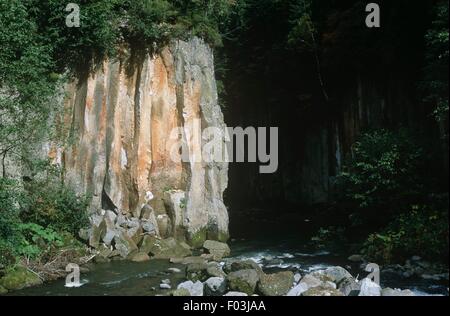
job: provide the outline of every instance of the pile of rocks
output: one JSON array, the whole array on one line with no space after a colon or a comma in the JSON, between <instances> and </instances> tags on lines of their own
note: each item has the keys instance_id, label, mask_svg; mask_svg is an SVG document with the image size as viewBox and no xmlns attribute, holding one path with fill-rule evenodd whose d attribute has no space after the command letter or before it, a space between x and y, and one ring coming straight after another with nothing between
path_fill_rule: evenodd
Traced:
<instances>
[{"instance_id":1,"label":"pile of rocks","mask_svg":"<svg viewBox=\"0 0 450 316\"><path fill-rule=\"evenodd\" d=\"M123 213L118 210L113 211L109 210L102 210L90 216L90 228L85 230L80 230L79 236L86 241L95 251L97 255L94 259L98 262L103 262L115 259L127 259L139 262L149 260L150 256L157 258L166 259L174 257L185 257L191 255L191 247L184 242L171 238L162 239L160 232L162 229L167 230L166 226L170 223L167 215L156 216L152 208L146 203L142 208L140 214L136 217L129 213Z\"/></svg>"},{"instance_id":2,"label":"pile of rocks","mask_svg":"<svg viewBox=\"0 0 450 316\"><path fill-rule=\"evenodd\" d=\"M382 273L393 273L398 275L404 278L419 277L426 280L441 281L449 281L449 275L448 268L441 264L437 263L431 263L425 260L418 256L414 256L404 262L404 265L396 264L391 265L387 265L382 268Z\"/></svg>"},{"instance_id":3,"label":"pile of rocks","mask_svg":"<svg viewBox=\"0 0 450 316\"><path fill-rule=\"evenodd\" d=\"M224 262L208 261L204 258L196 262L186 262L186 281L178 285L176 289L169 292L175 296L303 296L414 296L414 293L408 290L391 289L389 288L383 289L377 284L368 279L358 281L345 269L338 266L312 272L302 276L291 271L284 271L268 274L255 262L251 260L239 260Z\"/></svg>"}]
</instances>

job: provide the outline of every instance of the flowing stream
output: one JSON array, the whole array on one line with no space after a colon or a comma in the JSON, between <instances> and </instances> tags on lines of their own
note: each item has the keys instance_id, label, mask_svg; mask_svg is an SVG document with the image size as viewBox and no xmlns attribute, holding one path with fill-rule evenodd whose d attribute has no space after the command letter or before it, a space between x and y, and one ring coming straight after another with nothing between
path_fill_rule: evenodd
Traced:
<instances>
[{"instance_id":1,"label":"flowing stream","mask_svg":"<svg viewBox=\"0 0 450 316\"><path fill-rule=\"evenodd\" d=\"M137 263L122 261L114 261L110 263L96 264L91 271L81 277L83 285L77 288L66 288L64 280L60 280L45 284L39 287L31 288L12 293L16 295L59 295L66 296L75 295L79 296L88 295L125 295L150 296L167 294L169 290L162 290L158 288L162 280L169 278L173 287L184 281L184 273L174 273L168 272L168 268L184 268L179 264L172 264L165 260L152 260L149 262ZM247 259L252 259L263 265L266 272L273 272L287 269L304 274L315 270L337 265L346 267L353 276L359 275L359 279L367 274L356 264L349 265L347 258L334 250L315 250L304 247L298 247L297 240L287 240L281 241L272 239L267 241L235 240L230 243L232 251L232 258ZM448 284L416 278L403 279L393 274L382 274L381 279L382 287L410 289L417 295L426 295L435 294L448 295Z\"/></svg>"}]
</instances>

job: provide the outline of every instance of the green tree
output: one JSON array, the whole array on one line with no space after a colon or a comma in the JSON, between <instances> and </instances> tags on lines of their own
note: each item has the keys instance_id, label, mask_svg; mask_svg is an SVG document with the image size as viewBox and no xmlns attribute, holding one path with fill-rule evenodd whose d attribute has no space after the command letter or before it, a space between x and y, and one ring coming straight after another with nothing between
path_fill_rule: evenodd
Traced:
<instances>
[{"instance_id":1,"label":"green tree","mask_svg":"<svg viewBox=\"0 0 450 316\"><path fill-rule=\"evenodd\" d=\"M434 16L431 27L428 31L425 37L426 43L426 65L424 70L425 76L424 81L422 85L425 90L426 96L425 101L431 104L433 113L439 127L442 145L444 173L448 174L449 156L449 142L448 127L449 105L448 101L449 87L448 77L449 61L449 32L448 23L449 5L448 1L439 1L434 8Z\"/></svg>"}]
</instances>

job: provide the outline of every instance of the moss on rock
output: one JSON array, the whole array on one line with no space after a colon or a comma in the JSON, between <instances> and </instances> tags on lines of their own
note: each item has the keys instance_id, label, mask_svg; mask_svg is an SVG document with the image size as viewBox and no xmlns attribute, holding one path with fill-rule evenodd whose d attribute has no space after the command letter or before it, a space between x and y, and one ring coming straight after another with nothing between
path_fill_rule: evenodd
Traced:
<instances>
[{"instance_id":1,"label":"moss on rock","mask_svg":"<svg viewBox=\"0 0 450 316\"><path fill-rule=\"evenodd\" d=\"M29 271L23 267L16 267L15 269L8 271L4 277L0 279L0 286L4 287L5 289L13 291L14 290L18 290L29 287L40 285L44 282L35 274Z\"/></svg>"}]
</instances>

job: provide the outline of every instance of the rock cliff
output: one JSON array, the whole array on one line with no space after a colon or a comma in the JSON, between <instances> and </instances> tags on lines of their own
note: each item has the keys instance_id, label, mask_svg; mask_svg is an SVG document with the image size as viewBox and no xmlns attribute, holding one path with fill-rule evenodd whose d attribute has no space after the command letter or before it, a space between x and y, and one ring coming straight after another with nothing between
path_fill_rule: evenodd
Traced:
<instances>
[{"instance_id":1,"label":"rock cliff","mask_svg":"<svg viewBox=\"0 0 450 316\"><path fill-rule=\"evenodd\" d=\"M194 122L200 122L202 130L208 127L224 127L223 116L218 101L212 50L200 39L195 38L189 41L175 41L153 57L146 57L132 63L121 61L105 61L100 69L85 79L79 78L66 86L65 110L60 120L65 145L51 146L49 155L63 166L64 180L79 192L93 196L90 207L93 213L101 209L110 210L135 218L141 217L141 210L150 209L157 221L159 233L162 237L176 236L181 238L185 237L193 244L201 244L206 238L224 240L228 239L228 213L223 201L223 193L227 186L228 163L222 162L199 162L192 159L206 139L195 140ZM189 153L189 161L177 161L171 158L171 150L178 140L170 137L176 127L184 133L183 142Z\"/></svg>"}]
</instances>

